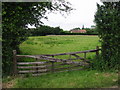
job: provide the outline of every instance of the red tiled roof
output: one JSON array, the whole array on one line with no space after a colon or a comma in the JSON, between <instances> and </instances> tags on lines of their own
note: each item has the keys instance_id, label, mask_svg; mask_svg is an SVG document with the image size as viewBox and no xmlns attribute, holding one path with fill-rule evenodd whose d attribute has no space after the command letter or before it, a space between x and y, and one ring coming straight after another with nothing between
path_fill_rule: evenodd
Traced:
<instances>
[{"instance_id":1,"label":"red tiled roof","mask_svg":"<svg viewBox=\"0 0 120 90\"><path fill-rule=\"evenodd\" d=\"M72 33L86 33L88 31L84 30L71 30Z\"/></svg>"}]
</instances>

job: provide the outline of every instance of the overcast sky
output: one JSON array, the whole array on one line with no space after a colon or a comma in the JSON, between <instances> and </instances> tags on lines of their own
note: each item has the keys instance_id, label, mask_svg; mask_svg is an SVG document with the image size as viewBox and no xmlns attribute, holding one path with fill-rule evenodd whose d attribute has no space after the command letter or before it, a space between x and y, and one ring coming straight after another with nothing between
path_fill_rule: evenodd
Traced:
<instances>
[{"instance_id":1,"label":"overcast sky","mask_svg":"<svg viewBox=\"0 0 120 90\"><path fill-rule=\"evenodd\" d=\"M44 19L41 20L45 23L43 24L46 25L53 27L58 27L58 26L63 29L65 30L69 30L77 27L82 28L82 26L90 28L92 26L90 25L95 25L94 21L93 23L95 13L97 9L96 3L97 3L101 4L100 0L66 0L68 1L73 5L71 6L77 10L73 10L68 16L64 15L67 17L63 17L60 13L56 13L55 15L55 13L51 13L47 15L48 17L48 21Z\"/></svg>"}]
</instances>

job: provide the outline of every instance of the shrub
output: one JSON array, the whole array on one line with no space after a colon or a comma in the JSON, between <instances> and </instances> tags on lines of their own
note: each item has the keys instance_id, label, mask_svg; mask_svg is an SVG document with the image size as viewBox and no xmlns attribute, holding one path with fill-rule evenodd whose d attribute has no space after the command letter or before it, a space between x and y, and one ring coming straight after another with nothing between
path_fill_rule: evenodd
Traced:
<instances>
[{"instance_id":1,"label":"shrub","mask_svg":"<svg viewBox=\"0 0 120 90\"><path fill-rule=\"evenodd\" d=\"M120 37L120 32L119 28L120 24L120 19L119 15L120 11L119 12L120 2L114 2L112 3L108 2L104 2L106 3L102 3L104 4L102 5L97 4L97 7L98 9L95 16L95 21L96 23L99 36L101 38L102 48L102 54L101 52L102 59L99 59L101 60L97 62L102 62L98 64L103 64L104 62L104 65L102 67L106 69L106 68L111 69L111 68L118 69L120 57L120 41L119 43Z\"/></svg>"}]
</instances>

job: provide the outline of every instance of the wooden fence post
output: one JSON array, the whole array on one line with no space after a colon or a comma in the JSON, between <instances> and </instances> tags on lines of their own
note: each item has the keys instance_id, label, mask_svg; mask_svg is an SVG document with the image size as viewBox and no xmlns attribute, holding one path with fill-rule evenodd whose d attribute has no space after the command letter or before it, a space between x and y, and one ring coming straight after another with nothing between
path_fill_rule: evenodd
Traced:
<instances>
[{"instance_id":1,"label":"wooden fence post","mask_svg":"<svg viewBox=\"0 0 120 90\"><path fill-rule=\"evenodd\" d=\"M13 75L17 75L17 61L16 52L17 54L16 50L13 50Z\"/></svg>"},{"instance_id":2,"label":"wooden fence post","mask_svg":"<svg viewBox=\"0 0 120 90\"><path fill-rule=\"evenodd\" d=\"M96 46L96 51L97 49L96 54L97 57L99 54L99 46Z\"/></svg>"},{"instance_id":3,"label":"wooden fence post","mask_svg":"<svg viewBox=\"0 0 120 90\"><path fill-rule=\"evenodd\" d=\"M84 58L86 59L86 51L84 54Z\"/></svg>"},{"instance_id":4,"label":"wooden fence post","mask_svg":"<svg viewBox=\"0 0 120 90\"><path fill-rule=\"evenodd\" d=\"M52 69L51 67L53 73L54 71L54 62L52 60L51 64L52 62Z\"/></svg>"},{"instance_id":5,"label":"wooden fence post","mask_svg":"<svg viewBox=\"0 0 120 90\"><path fill-rule=\"evenodd\" d=\"M39 73L38 70L40 69L36 68L36 73L38 74ZM37 57L36 60L37 61L38 61ZM38 64L35 65L38 66Z\"/></svg>"},{"instance_id":6,"label":"wooden fence post","mask_svg":"<svg viewBox=\"0 0 120 90\"><path fill-rule=\"evenodd\" d=\"M53 61L51 62L52 64L51 70L52 69L51 71L54 72L54 62ZM52 57L54 57L53 55Z\"/></svg>"}]
</instances>

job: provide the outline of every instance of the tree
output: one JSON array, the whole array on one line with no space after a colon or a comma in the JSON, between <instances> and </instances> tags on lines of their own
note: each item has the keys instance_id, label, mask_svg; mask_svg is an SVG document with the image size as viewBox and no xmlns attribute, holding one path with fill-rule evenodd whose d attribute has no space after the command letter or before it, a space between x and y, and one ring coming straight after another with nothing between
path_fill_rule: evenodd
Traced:
<instances>
[{"instance_id":1,"label":"tree","mask_svg":"<svg viewBox=\"0 0 120 90\"><path fill-rule=\"evenodd\" d=\"M80 30L80 28L78 27L76 28L70 29L73 30Z\"/></svg>"},{"instance_id":2,"label":"tree","mask_svg":"<svg viewBox=\"0 0 120 90\"><path fill-rule=\"evenodd\" d=\"M53 28L55 27L45 26L41 26L39 27L35 28L37 29L32 30L32 35L34 36L38 36L51 35L60 35L62 31L63 32L62 28L61 30L60 27L57 27Z\"/></svg>"},{"instance_id":3,"label":"tree","mask_svg":"<svg viewBox=\"0 0 120 90\"><path fill-rule=\"evenodd\" d=\"M120 29L119 31L120 23L120 2L104 2L103 5L96 4L98 9L95 16L95 20L97 27L97 28L99 35L100 39L101 37L102 49L102 54L101 52L102 57L101 62L105 65L100 67L103 68L103 66L105 70L106 66L108 69L113 68L118 69L119 64L120 52L120 41L119 43L120 37ZM104 65L103 64L99 63L102 65Z\"/></svg>"},{"instance_id":4,"label":"tree","mask_svg":"<svg viewBox=\"0 0 120 90\"><path fill-rule=\"evenodd\" d=\"M48 12L59 11L60 13L63 12L68 12L72 10L71 6L70 8L70 3L67 2L63 0L59 0L55 2L3 2L2 5L2 24L3 32L2 41L3 45L2 50L2 58L3 56L2 64L3 74L5 73L10 74L12 67L11 69L13 63L12 62L12 50L15 49L19 51L19 45L25 40L26 40L29 35L30 29L27 29L27 24L34 25L37 27L41 25L42 24L41 19L42 18L48 19L47 18L47 16L45 14Z\"/></svg>"},{"instance_id":5,"label":"tree","mask_svg":"<svg viewBox=\"0 0 120 90\"><path fill-rule=\"evenodd\" d=\"M84 29L84 25L83 24L82 29Z\"/></svg>"}]
</instances>

